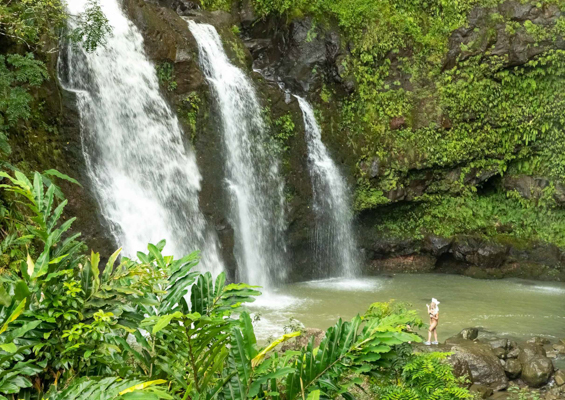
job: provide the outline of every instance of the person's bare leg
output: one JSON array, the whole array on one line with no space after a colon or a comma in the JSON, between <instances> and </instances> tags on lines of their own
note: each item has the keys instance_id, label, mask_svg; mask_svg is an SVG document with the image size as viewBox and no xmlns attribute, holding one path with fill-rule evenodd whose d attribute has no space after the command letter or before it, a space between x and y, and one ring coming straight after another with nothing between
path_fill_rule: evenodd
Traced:
<instances>
[{"instance_id":1,"label":"person's bare leg","mask_svg":"<svg viewBox=\"0 0 565 400\"><path fill-rule=\"evenodd\" d=\"M436 327L434 330L435 343L436 342L438 342L437 329L437 324Z\"/></svg>"}]
</instances>

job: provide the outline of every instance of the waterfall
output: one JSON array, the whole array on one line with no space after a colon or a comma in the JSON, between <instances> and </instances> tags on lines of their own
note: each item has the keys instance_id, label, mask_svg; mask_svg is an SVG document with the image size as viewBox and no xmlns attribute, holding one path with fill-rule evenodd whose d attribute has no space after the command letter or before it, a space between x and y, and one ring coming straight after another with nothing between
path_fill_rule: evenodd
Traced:
<instances>
[{"instance_id":1,"label":"waterfall","mask_svg":"<svg viewBox=\"0 0 565 400\"><path fill-rule=\"evenodd\" d=\"M200 248L203 252L203 268L217 274L223 269L218 253L215 233L208 229L198 203L201 177L193 153L185 142L179 122L161 94L155 68L145 55L142 36L136 27L126 18L117 0L102 0L101 5L113 29L113 33L106 46L93 53L87 53L79 47L69 45L60 62L59 74L66 88L76 93L81 122L82 147L93 191L98 198L102 212L116 240L123 248L126 255L135 256L137 251L146 249L148 242L156 243L162 239L167 239L166 253L179 257ZM74 0L68 3L70 14L77 14L84 10L86 0Z\"/></svg>"},{"instance_id":2,"label":"waterfall","mask_svg":"<svg viewBox=\"0 0 565 400\"><path fill-rule=\"evenodd\" d=\"M314 198L314 208L316 219L315 254L319 266L328 265L330 270L321 267L323 273L336 274L340 276L351 277L356 275L359 263L357 253L355 236L352 227L352 221L353 215L345 181L338 168L331 158L321 138L321 129L317 122L311 105L303 98L296 96L303 114L308 152L308 158Z\"/></svg>"},{"instance_id":3,"label":"waterfall","mask_svg":"<svg viewBox=\"0 0 565 400\"><path fill-rule=\"evenodd\" d=\"M279 165L272 151L272 140L263 120L260 105L250 79L238 68L230 62L223 48L220 36L213 26L188 21L189 27L198 44L200 63L202 70L210 84L221 120L226 176L226 186L231 199L230 221L234 229L235 239L235 254L239 267L238 279L267 287L284 278L285 271L283 234L284 230L284 202L283 185L279 170Z\"/></svg>"}]
</instances>

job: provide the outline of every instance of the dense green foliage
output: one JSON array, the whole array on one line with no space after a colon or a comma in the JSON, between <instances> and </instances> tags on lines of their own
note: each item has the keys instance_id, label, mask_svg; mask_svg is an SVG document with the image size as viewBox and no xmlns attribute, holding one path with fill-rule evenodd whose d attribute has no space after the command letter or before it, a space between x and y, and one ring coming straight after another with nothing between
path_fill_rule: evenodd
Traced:
<instances>
[{"instance_id":1,"label":"dense green foliage","mask_svg":"<svg viewBox=\"0 0 565 400\"><path fill-rule=\"evenodd\" d=\"M381 382L373 387L378 399L387 400L404 400L469 399L473 398L466 389L462 388L459 384L460 382L454 377L450 366L441 361L446 358L446 354L438 353L433 353L416 356L411 356L408 360L402 367L402 378L399 384L392 385Z\"/></svg>"},{"instance_id":2,"label":"dense green foliage","mask_svg":"<svg viewBox=\"0 0 565 400\"><path fill-rule=\"evenodd\" d=\"M565 246L565 211L539 208L533 205L524 205L521 199L507 198L505 194L496 193L490 195L480 196L475 194L461 197L450 197L434 196L415 206L405 205L383 213L383 222L377 229L395 237L412 237L421 238L430 233L443 237L452 237L459 234L475 234L487 237L497 237L503 240L505 236L521 240L524 245L527 241L536 240L554 243L560 246Z\"/></svg>"},{"instance_id":3,"label":"dense green foliage","mask_svg":"<svg viewBox=\"0 0 565 400\"><path fill-rule=\"evenodd\" d=\"M373 304L363 317L358 316L349 322L339 321L328 330L319 346L314 347L314 338L303 348L282 354L275 350L277 345L298 336L300 332L288 333L262 348L257 343L251 317L243 305L259 295L258 288L243 284L227 284L224 273L213 279L210 273L195 272L200 254L194 253L177 260L162 253L166 243L148 244L148 253L138 252L136 260L121 255L118 249L102 268L99 253L88 253L78 234L69 233L75 218L63 221L61 216L67 203L53 179L72 179L55 171L35 175L31 181L19 171L14 174L0 173L2 197L13 200L11 217L3 220L0 231L1 249L11 259L0 278L0 399L30 396L54 400L80 399L86 392L98 399L262 399L285 400L353 397L349 389L361 382L360 375L396 376L396 384L406 385L420 393L433 393L436 399L461 399L470 397L465 389L456 388L450 367L425 357L412 355L409 343L422 341L411 329L423 325L416 313L400 303ZM437 372L427 368L425 377L414 370L423 363L433 365ZM397 389L391 388L376 394L383 399Z\"/></svg>"},{"instance_id":4,"label":"dense green foliage","mask_svg":"<svg viewBox=\"0 0 565 400\"><path fill-rule=\"evenodd\" d=\"M42 116L43 105L38 96L39 87L46 81L51 79L46 64L50 56L58 52L59 39L66 38L75 45L80 43L87 51L91 52L104 45L112 30L97 0L88 0L85 11L79 15L68 15L61 0L14 0L0 3L0 43L4 50L0 54L0 166L4 163L11 151L9 140L10 133L22 132L37 129L37 125L46 125ZM73 29L66 29L69 19L72 24Z\"/></svg>"}]
</instances>

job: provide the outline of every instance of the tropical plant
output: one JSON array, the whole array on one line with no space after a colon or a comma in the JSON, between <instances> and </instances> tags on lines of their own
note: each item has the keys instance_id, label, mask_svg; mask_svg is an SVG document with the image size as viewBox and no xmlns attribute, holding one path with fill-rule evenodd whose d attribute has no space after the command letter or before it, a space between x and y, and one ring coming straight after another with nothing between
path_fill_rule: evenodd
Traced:
<instances>
[{"instance_id":1,"label":"tropical plant","mask_svg":"<svg viewBox=\"0 0 565 400\"><path fill-rule=\"evenodd\" d=\"M381 381L372 387L378 399L387 400L449 400L470 399L474 398L461 384L460 380L453 375L452 369L444 360L450 353L430 353L428 354L422 354L412 355L407 363L403 367L401 379L391 384L386 384Z\"/></svg>"},{"instance_id":2,"label":"tropical plant","mask_svg":"<svg viewBox=\"0 0 565 400\"><path fill-rule=\"evenodd\" d=\"M32 386L28 377L33 375L33 389L41 393L50 388L63 387L78 376L115 374L124 368L124 360L120 355L121 350L114 342L128 333L128 325L136 325L144 316L136 314L140 303L152 304L160 281L164 279L160 271L134 262L124 257L119 265L115 266L120 249L111 256L102 274L99 269L99 254L85 255L83 242L77 241L79 234L67 234L75 218L60 223L66 202L60 190L50 179L54 176L72 181L72 179L55 171L48 171L44 174L35 173L33 182L17 171L14 177L0 171L0 176L11 183L0 184L0 189L13 194L21 209L20 220L11 225L28 234L18 238L26 241L13 240L13 234L7 235L2 244L6 247L32 244L42 250L36 259L27 252L23 258L13 262L20 268L7 271L0 277L0 317L5 321L0 333L2 369L0 376L18 378L15 383L7 382L7 392L0 382L0 393L17 393ZM17 373L24 365L25 369Z\"/></svg>"},{"instance_id":3,"label":"tropical plant","mask_svg":"<svg viewBox=\"0 0 565 400\"><path fill-rule=\"evenodd\" d=\"M74 218L61 222L66 202L52 178L73 180L53 170L42 174L36 173L31 181L19 171L12 175L0 173L6 182L0 188L12 195L19 205L18 223L12 224L25 246L34 244L37 256L26 251L13 263L20 268L7 269L0 280L0 395L29 396L32 392L51 400L85 398L85 394L100 399L199 399L244 400L253 398L279 400L311 400L341 396L351 400L350 388L361 382L359 375L383 376L411 351L408 343L422 340L409 330L422 322L403 305L374 304L363 317L358 316L349 322L339 321L329 329L318 347L314 347L314 339L297 351L277 352L275 347L301 333L289 332L263 347L258 346L251 316L244 306L260 294L258 288L245 284L227 284L223 273L214 279L210 273L196 272L200 253L195 252L177 260L163 254L165 241L148 245L148 253L137 252L137 261L114 252L102 270L99 253L86 254L77 234L69 234ZM415 374L409 375L411 363L404 363L403 374L417 388L423 387L425 378ZM455 388L434 382L433 388L455 394Z\"/></svg>"}]
</instances>

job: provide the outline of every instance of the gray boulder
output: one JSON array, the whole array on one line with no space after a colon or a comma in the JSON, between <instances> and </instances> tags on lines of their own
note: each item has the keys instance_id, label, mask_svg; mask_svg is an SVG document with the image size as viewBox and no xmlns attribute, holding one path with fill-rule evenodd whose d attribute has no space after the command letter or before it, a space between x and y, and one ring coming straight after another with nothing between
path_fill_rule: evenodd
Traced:
<instances>
[{"instance_id":1,"label":"gray boulder","mask_svg":"<svg viewBox=\"0 0 565 400\"><path fill-rule=\"evenodd\" d=\"M557 386L561 386L565 385L565 370L559 370L555 373L554 378L555 382Z\"/></svg>"},{"instance_id":2,"label":"gray boulder","mask_svg":"<svg viewBox=\"0 0 565 400\"><path fill-rule=\"evenodd\" d=\"M489 343L493 349L502 349L504 350L508 349L509 345L509 343L508 339L503 339L496 339L489 341Z\"/></svg>"},{"instance_id":3,"label":"gray boulder","mask_svg":"<svg viewBox=\"0 0 565 400\"><path fill-rule=\"evenodd\" d=\"M558 352L560 354L565 354L565 345L559 344L554 344L553 346L554 350Z\"/></svg>"},{"instance_id":4,"label":"gray boulder","mask_svg":"<svg viewBox=\"0 0 565 400\"><path fill-rule=\"evenodd\" d=\"M499 360L493 353L490 345L472 342L468 341L467 343L463 343L453 346L451 350L454 354L452 357L468 364L472 377L472 381L477 384L484 385L490 388L494 391L505 389L508 385L508 380L504 369Z\"/></svg>"},{"instance_id":5,"label":"gray boulder","mask_svg":"<svg viewBox=\"0 0 565 400\"><path fill-rule=\"evenodd\" d=\"M547 339L537 336L535 337L533 337L527 341L528 344L532 344L540 346L542 346L550 343L551 342Z\"/></svg>"},{"instance_id":6,"label":"gray boulder","mask_svg":"<svg viewBox=\"0 0 565 400\"><path fill-rule=\"evenodd\" d=\"M478 336L478 329L476 328L464 328L459 334L460 337L467 340L473 340L477 338Z\"/></svg>"},{"instance_id":7,"label":"gray boulder","mask_svg":"<svg viewBox=\"0 0 565 400\"><path fill-rule=\"evenodd\" d=\"M485 385L473 384L469 389L470 392L475 395L475 399L476 397L483 399L489 398L493 394L493 390Z\"/></svg>"},{"instance_id":8,"label":"gray boulder","mask_svg":"<svg viewBox=\"0 0 565 400\"><path fill-rule=\"evenodd\" d=\"M543 347L533 344L526 344L521 347L520 352L518 356L518 360L523 366L531 359L537 356L546 356L546 353Z\"/></svg>"},{"instance_id":9,"label":"gray boulder","mask_svg":"<svg viewBox=\"0 0 565 400\"><path fill-rule=\"evenodd\" d=\"M511 347L506 356L508 360L509 359L514 358L514 359L518 357L521 351L521 349L520 348L516 346L517 347Z\"/></svg>"},{"instance_id":10,"label":"gray boulder","mask_svg":"<svg viewBox=\"0 0 565 400\"><path fill-rule=\"evenodd\" d=\"M506 358L506 353L507 353L505 349L503 348L496 348L492 350L494 355L501 360Z\"/></svg>"},{"instance_id":11,"label":"gray boulder","mask_svg":"<svg viewBox=\"0 0 565 400\"><path fill-rule=\"evenodd\" d=\"M516 359L508 359L506 362L505 366L505 370L506 374L509 379L515 379L519 378L522 371L522 366L520 362Z\"/></svg>"},{"instance_id":12,"label":"gray boulder","mask_svg":"<svg viewBox=\"0 0 565 400\"><path fill-rule=\"evenodd\" d=\"M548 358L541 355L536 355L525 362L522 366L522 370L521 379L529 386L535 388L541 387L547 383L553 372L553 362Z\"/></svg>"},{"instance_id":13,"label":"gray boulder","mask_svg":"<svg viewBox=\"0 0 565 400\"><path fill-rule=\"evenodd\" d=\"M450 249L453 240L433 235L426 236L424 243L424 249L428 251L437 257L447 253ZM475 328L467 328L470 329L477 329ZM477 332L478 335L478 329ZM474 339L468 339L473 340Z\"/></svg>"}]
</instances>

